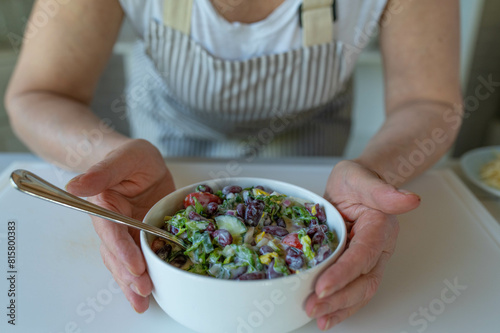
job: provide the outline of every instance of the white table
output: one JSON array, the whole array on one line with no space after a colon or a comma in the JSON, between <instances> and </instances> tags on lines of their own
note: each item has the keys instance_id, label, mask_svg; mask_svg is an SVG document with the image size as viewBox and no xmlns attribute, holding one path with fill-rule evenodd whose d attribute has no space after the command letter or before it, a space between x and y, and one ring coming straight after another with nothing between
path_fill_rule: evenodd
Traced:
<instances>
[{"instance_id":1,"label":"white table","mask_svg":"<svg viewBox=\"0 0 500 333\"><path fill-rule=\"evenodd\" d=\"M333 329L332 332L472 332L499 332L500 324L500 289L497 285L500 280L500 228L497 222L451 171L431 171L410 184L408 188L422 195L422 204L419 209L400 217L401 227L397 250L387 269L385 278L377 294L369 304L355 315ZM174 322L162 312L152 299L149 311L142 315L136 314L116 287L110 275L102 264L99 254L99 242L86 215L21 194L8 187L6 170L0 178L0 229L0 251L6 252L6 228L8 220L16 220L16 226L16 327L7 323L9 276L6 256L0 257L0 271L8 277L0 279L0 304L6 313L1 315L0 332L11 332L191 332ZM168 163L179 186L219 176L263 176L285 180L322 194L325 179L336 159L299 159L264 163L238 163L180 160ZM29 169L59 185L64 185L73 175L41 162L28 155L0 155L0 168L6 168L7 162L25 160L16 166ZM313 322L296 331L304 333L318 332Z\"/></svg>"}]
</instances>

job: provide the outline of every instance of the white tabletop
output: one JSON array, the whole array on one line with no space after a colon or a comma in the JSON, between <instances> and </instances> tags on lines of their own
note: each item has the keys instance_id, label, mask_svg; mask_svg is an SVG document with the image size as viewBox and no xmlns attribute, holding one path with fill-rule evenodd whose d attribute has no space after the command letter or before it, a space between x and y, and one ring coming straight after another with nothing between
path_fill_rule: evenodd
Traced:
<instances>
[{"instance_id":1,"label":"white tabletop","mask_svg":"<svg viewBox=\"0 0 500 333\"><path fill-rule=\"evenodd\" d=\"M497 286L500 276L500 228L497 222L451 171L431 171L410 184L408 188L422 195L422 204L419 209L400 217L401 227L397 250L388 267L382 284L373 300L354 316L334 328L331 332L407 332L499 332L500 318L496 313L500 307L500 290ZM146 331L191 332L170 319L152 300L149 311L142 315L136 314L116 287L110 275L102 264L99 254L99 242L86 215L21 194L10 188L7 181L9 170L20 167L28 169L59 185L63 185L73 175L49 165L28 159L27 163L10 166L0 177L0 216L1 222L0 245L5 251L7 221L16 220L16 271L16 326L8 325L7 306L11 298L6 294L9 288L7 258L0 259L0 269L7 277L0 280L0 302L5 313L0 323L0 332L141 332ZM191 160L168 163L179 186L219 176L264 176L291 182L321 194L334 160L317 160L313 166L306 160L285 161L268 164L259 163L195 162ZM313 322L296 331L303 333L318 332Z\"/></svg>"}]
</instances>

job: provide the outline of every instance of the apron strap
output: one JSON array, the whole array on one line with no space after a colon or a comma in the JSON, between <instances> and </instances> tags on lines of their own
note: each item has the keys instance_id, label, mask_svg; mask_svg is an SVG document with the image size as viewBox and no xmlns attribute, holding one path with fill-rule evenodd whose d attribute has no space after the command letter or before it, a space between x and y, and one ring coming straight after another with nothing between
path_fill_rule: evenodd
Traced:
<instances>
[{"instance_id":1,"label":"apron strap","mask_svg":"<svg viewBox=\"0 0 500 333\"><path fill-rule=\"evenodd\" d=\"M300 10L300 19L303 29L303 46L308 47L319 44L328 43L333 40L334 10L332 11L334 4L334 0L303 0ZM190 35L191 16L193 0L164 0L163 19L165 25L177 30L187 35Z\"/></svg>"},{"instance_id":2,"label":"apron strap","mask_svg":"<svg viewBox=\"0 0 500 333\"><path fill-rule=\"evenodd\" d=\"M330 43L333 39L333 28L334 20L332 8L335 0L303 0L301 15L301 20L303 28L303 45L307 47L319 44Z\"/></svg>"},{"instance_id":3,"label":"apron strap","mask_svg":"<svg viewBox=\"0 0 500 333\"><path fill-rule=\"evenodd\" d=\"M164 0L163 19L165 25L177 30L187 35L190 35L191 15L193 0Z\"/></svg>"}]
</instances>

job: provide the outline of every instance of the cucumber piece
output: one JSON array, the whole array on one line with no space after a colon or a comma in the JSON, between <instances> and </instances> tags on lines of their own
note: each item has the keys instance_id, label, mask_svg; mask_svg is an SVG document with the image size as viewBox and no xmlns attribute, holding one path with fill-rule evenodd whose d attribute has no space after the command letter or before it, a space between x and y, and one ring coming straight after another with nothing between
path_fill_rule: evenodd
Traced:
<instances>
[{"instance_id":1,"label":"cucumber piece","mask_svg":"<svg viewBox=\"0 0 500 333\"><path fill-rule=\"evenodd\" d=\"M227 230L232 236L234 238L240 238L241 235L247 231L247 228L243 222L238 218L234 216L228 215L221 215L216 217L215 216L215 220L218 228Z\"/></svg>"}]
</instances>

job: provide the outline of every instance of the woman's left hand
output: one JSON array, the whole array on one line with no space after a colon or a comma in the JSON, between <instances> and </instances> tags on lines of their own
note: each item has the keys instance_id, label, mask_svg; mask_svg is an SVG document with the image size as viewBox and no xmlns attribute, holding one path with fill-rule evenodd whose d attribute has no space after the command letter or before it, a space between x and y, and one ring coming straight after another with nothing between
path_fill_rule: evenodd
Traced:
<instances>
[{"instance_id":1,"label":"woman's left hand","mask_svg":"<svg viewBox=\"0 0 500 333\"><path fill-rule=\"evenodd\" d=\"M309 316L317 319L318 328L326 330L341 322L353 314L366 304L374 295L381 281L385 267L395 248L399 225L395 215L405 213L418 207L421 198L417 195L404 190L400 190L382 180L376 173L353 161L342 161L335 166L328 180L325 197L336 206L346 221L348 229L348 243L345 251L334 264L324 271L316 283L315 291L306 302L306 311Z\"/></svg>"}]
</instances>

